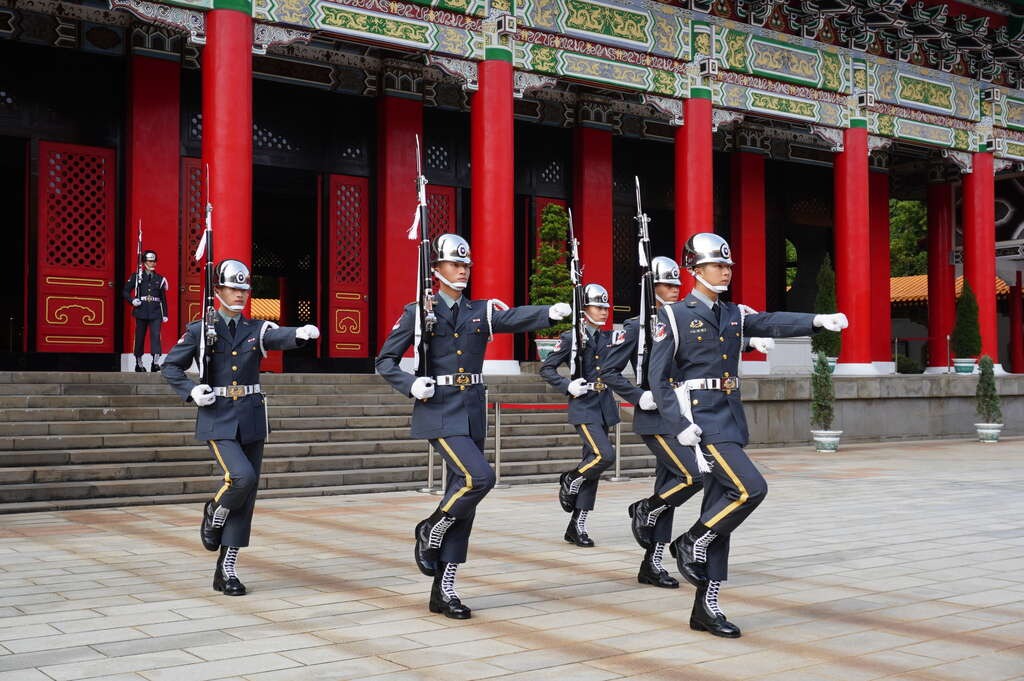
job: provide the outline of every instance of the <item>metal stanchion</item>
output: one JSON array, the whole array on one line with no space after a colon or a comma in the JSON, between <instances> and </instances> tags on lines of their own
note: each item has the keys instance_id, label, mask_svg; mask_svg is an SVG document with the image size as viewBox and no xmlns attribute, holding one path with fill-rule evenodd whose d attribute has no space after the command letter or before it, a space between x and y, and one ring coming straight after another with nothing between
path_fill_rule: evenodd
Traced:
<instances>
[{"instance_id":1,"label":"metal stanchion","mask_svg":"<svg viewBox=\"0 0 1024 681\"><path fill-rule=\"evenodd\" d=\"M433 494L437 492L434 486L434 452L432 446L431 448L428 442L427 449L427 486L419 489L418 492L422 493Z\"/></svg>"},{"instance_id":2,"label":"metal stanchion","mask_svg":"<svg viewBox=\"0 0 1024 681\"><path fill-rule=\"evenodd\" d=\"M495 483L494 487L499 488L506 488L511 486L507 483L501 483L501 405L497 401L494 406L495 408L495 436L494 440L495 444L494 457Z\"/></svg>"},{"instance_id":3,"label":"metal stanchion","mask_svg":"<svg viewBox=\"0 0 1024 681\"><path fill-rule=\"evenodd\" d=\"M615 426L615 441L614 443L616 455L615 462L615 473L609 480L612 482L617 482L627 479L621 476L621 461L622 457L621 440L621 423L617 423Z\"/></svg>"},{"instance_id":4,"label":"metal stanchion","mask_svg":"<svg viewBox=\"0 0 1024 681\"><path fill-rule=\"evenodd\" d=\"M432 492L433 495L439 496L443 496L447 488L447 472L448 468L447 464L442 458L441 462L442 466L440 487Z\"/></svg>"}]
</instances>

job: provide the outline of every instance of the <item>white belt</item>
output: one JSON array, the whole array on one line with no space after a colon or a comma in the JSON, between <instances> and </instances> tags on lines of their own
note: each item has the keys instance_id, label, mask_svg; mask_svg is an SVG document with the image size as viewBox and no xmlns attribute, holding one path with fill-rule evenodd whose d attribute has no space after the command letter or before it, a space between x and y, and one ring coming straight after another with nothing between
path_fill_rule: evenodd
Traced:
<instances>
[{"instance_id":1,"label":"white belt","mask_svg":"<svg viewBox=\"0 0 1024 681\"><path fill-rule=\"evenodd\" d=\"M441 375L434 377L436 384L444 386L464 386L480 384L484 383L482 375L477 374L459 373L461 374Z\"/></svg>"},{"instance_id":2,"label":"white belt","mask_svg":"<svg viewBox=\"0 0 1024 681\"><path fill-rule=\"evenodd\" d=\"M691 379L683 381L680 385L684 386L689 390L720 390L729 391L738 390L740 386L740 379L737 377L729 377L727 378L717 378Z\"/></svg>"},{"instance_id":3,"label":"white belt","mask_svg":"<svg viewBox=\"0 0 1024 681\"><path fill-rule=\"evenodd\" d=\"M213 387L214 394L218 396L230 397L235 399L253 394L262 392L260 383L252 385L238 385Z\"/></svg>"},{"instance_id":4,"label":"white belt","mask_svg":"<svg viewBox=\"0 0 1024 681\"><path fill-rule=\"evenodd\" d=\"M140 296L139 299L143 301L150 302L159 302L161 299L158 297L154 296L150 296L146 295L148 296Z\"/></svg>"}]
</instances>

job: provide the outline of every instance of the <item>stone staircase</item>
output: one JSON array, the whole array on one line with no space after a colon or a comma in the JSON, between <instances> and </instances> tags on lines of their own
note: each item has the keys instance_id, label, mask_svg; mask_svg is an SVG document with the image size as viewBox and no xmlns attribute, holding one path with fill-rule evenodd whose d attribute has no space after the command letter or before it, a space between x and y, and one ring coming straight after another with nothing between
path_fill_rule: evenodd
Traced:
<instances>
[{"instance_id":1,"label":"stone staircase","mask_svg":"<svg viewBox=\"0 0 1024 681\"><path fill-rule=\"evenodd\" d=\"M200 501L219 488L221 472L206 446L193 441L195 406L184 405L158 375L126 373L0 372L0 513ZM409 439L410 400L396 393L378 376L330 374L264 374L272 432L265 450L260 494L264 498L420 489L427 482L426 441ZM509 483L554 482L558 474L580 459L580 442L563 411L519 410L502 412L502 481ZM565 397L554 392L536 375L489 377L490 400L506 403L564 403ZM622 476L653 475L654 459L625 422L622 427ZM493 411L486 455L493 461ZM440 459L435 457L435 480L440 480Z\"/></svg>"}]
</instances>

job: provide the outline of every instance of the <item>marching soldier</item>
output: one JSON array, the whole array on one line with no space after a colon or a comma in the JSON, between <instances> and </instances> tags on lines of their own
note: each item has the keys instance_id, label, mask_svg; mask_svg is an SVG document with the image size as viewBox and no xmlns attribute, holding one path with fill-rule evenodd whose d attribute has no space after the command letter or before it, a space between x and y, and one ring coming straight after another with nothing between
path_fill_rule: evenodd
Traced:
<instances>
[{"instance_id":1,"label":"marching soldier","mask_svg":"<svg viewBox=\"0 0 1024 681\"><path fill-rule=\"evenodd\" d=\"M597 490L601 474L614 464L616 453L608 437L608 429L620 422L617 405L611 392L600 378L601 358L610 335L600 329L607 321L610 309L608 291L602 286L591 282L583 288L583 311L586 321L586 338L580 350L584 376L571 380L560 375L556 369L563 364L570 364L574 330L570 329L562 333L556 346L543 363L539 373L552 386L569 395L568 408L569 423L574 425L583 443L581 463L560 476L559 501L564 511L573 515L563 536L566 541L585 548L595 546L586 529L587 515L594 508Z\"/></svg>"},{"instance_id":2,"label":"marching soldier","mask_svg":"<svg viewBox=\"0 0 1024 681\"><path fill-rule=\"evenodd\" d=\"M660 308L651 356L651 382L655 404L681 446L697 448L707 458L712 470L704 476L704 499L699 520L669 546L682 575L698 588L690 619L690 628L729 638L740 637L740 628L727 620L717 601L721 583L726 580L731 534L764 499L768 485L744 451L749 435L741 400L737 371L746 333L769 338L809 335L818 327L838 331L849 325L844 314L819 315L798 313L749 313L746 308L719 299L731 281L733 263L728 242L713 233L699 233L687 240L683 253L684 265L697 280L692 291L683 301Z\"/></svg>"},{"instance_id":3,"label":"marching soldier","mask_svg":"<svg viewBox=\"0 0 1024 681\"><path fill-rule=\"evenodd\" d=\"M168 287L167 279L156 272L157 254L150 249L142 253L142 267L131 275L123 290L123 297L133 305L132 315L136 320L134 354L136 361L135 372L146 372L142 362L146 334L149 333L152 358L151 372L159 372L162 353L160 333L161 323L168 322L166 294Z\"/></svg>"},{"instance_id":4,"label":"marching soldier","mask_svg":"<svg viewBox=\"0 0 1024 681\"><path fill-rule=\"evenodd\" d=\"M218 338L215 347L204 347L203 351L210 354L210 383L196 384L185 373L198 358L204 340L201 320L192 322L167 356L161 374L184 401L193 401L198 407L195 435L197 440L205 441L224 473L224 484L205 505L200 530L201 543L208 551L220 550L213 582L213 589L234 597L244 595L247 589L237 576L236 565L239 549L248 546L265 439L268 433L266 402L259 380L260 362L268 350L293 349L319 337L317 326L279 327L271 322L246 318L242 313L250 295L250 272L241 261L228 259L217 264L214 292L219 303L216 329Z\"/></svg>"},{"instance_id":5,"label":"marching soldier","mask_svg":"<svg viewBox=\"0 0 1024 681\"><path fill-rule=\"evenodd\" d=\"M447 488L441 502L430 516L416 525L414 556L417 567L423 574L434 577L428 609L454 619L469 619L472 610L463 604L455 588L456 568L467 560L468 544L477 505L494 485L495 476L483 453L487 424L482 368L487 344L495 332L525 332L547 327L569 315L572 309L566 304L509 308L497 300L467 300L462 294L469 280L472 261L468 241L454 234L442 234L431 243L434 276L440 284L434 309L437 319L429 339L429 364L437 375L416 377L400 368L399 363L406 350L415 342L416 304L407 305L383 345L376 362L376 370L400 393L415 398L411 428L412 437L427 439L447 464Z\"/></svg>"}]
</instances>

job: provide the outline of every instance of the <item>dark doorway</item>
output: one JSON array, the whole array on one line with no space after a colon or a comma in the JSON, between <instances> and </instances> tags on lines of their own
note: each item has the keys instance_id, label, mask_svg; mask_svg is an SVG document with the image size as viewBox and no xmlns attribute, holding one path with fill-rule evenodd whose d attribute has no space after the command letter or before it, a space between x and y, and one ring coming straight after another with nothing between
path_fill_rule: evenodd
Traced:
<instances>
[{"instance_id":1,"label":"dark doorway","mask_svg":"<svg viewBox=\"0 0 1024 681\"><path fill-rule=\"evenodd\" d=\"M25 282L27 191L26 178L27 156L27 140L0 136L0 206L4 207L5 214L3 231L5 256L0 267L0 354L11 358L24 350L27 292Z\"/></svg>"},{"instance_id":2,"label":"dark doorway","mask_svg":"<svg viewBox=\"0 0 1024 681\"><path fill-rule=\"evenodd\" d=\"M314 172L276 167L256 166L254 170L253 215L254 252L253 275L253 315L271 319L283 326L311 324L322 325L322 320L315 319L317 283L316 218L318 177ZM309 345L283 354L284 370L290 372L316 371L316 344ZM279 301L275 316L273 301ZM257 301L269 301L258 306Z\"/></svg>"}]
</instances>

